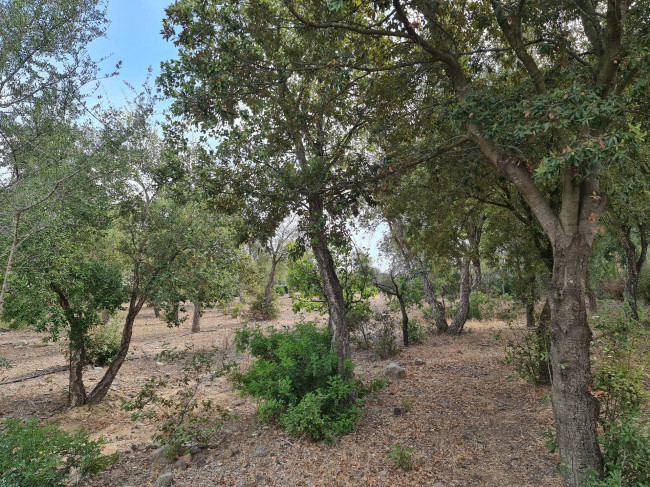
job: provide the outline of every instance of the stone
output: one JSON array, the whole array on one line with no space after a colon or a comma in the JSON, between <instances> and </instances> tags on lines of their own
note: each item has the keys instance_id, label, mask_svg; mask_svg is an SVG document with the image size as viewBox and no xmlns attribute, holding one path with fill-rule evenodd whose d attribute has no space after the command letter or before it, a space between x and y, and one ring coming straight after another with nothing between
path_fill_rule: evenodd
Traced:
<instances>
[{"instance_id":1,"label":"stone","mask_svg":"<svg viewBox=\"0 0 650 487\"><path fill-rule=\"evenodd\" d=\"M390 379L402 379L406 377L406 372L404 368L395 363L389 363L384 371L385 378Z\"/></svg>"},{"instance_id":2,"label":"stone","mask_svg":"<svg viewBox=\"0 0 650 487\"><path fill-rule=\"evenodd\" d=\"M174 469L179 470L184 470L188 468L191 461L191 457L190 453L180 457L174 464Z\"/></svg>"},{"instance_id":3,"label":"stone","mask_svg":"<svg viewBox=\"0 0 650 487\"><path fill-rule=\"evenodd\" d=\"M435 482L437 483L434 483L433 487L445 487L443 483L439 482Z\"/></svg>"},{"instance_id":4,"label":"stone","mask_svg":"<svg viewBox=\"0 0 650 487\"><path fill-rule=\"evenodd\" d=\"M270 453L270 449L268 447L264 446L260 446L254 449L253 455L259 457L265 456L269 454Z\"/></svg>"},{"instance_id":5,"label":"stone","mask_svg":"<svg viewBox=\"0 0 650 487\"><path fill-rule=\"evenodd\" d=\"M398 416L402 415L402 408L398 407L394 407L394 408L393 412L394 416Z\"/></svg>"},{"instance_id":6,"label":"stone","mask_svg":"<svg viewBox=\"0 0 650 487\"><path fill-rule=\"evenodd\" d=\"M268 478L262 474L256 472L255 477L256 482L258 482L262 483L268 481Z\"/></svg>"},{"instance_id":7,"label":"stone","mask_svg":"<svg viewBox=\"0 0 650 487\"><path fill-rule=\"evenodd\" d=\"M425 365L425 362L423 360L417 359L415 361L414 359L414 364L418 366Z\"/></svg>"},{"instance_id":8,"label":"stone","mask_svg":"<svg viewBox=\"0 0 650 487\"><path fill-rule=\"evenodd\" d=\"M173 483L173 474L170 472L163 474L159 476L155 482L154 487L168 487L172 485Z\"/></svg>"},{"instance_id":9,"label":"stone","mask_svg":"<svg viewBox=\"0 0 650 487\"><path fill-rule=\"evenodd\" d=\"M160 467L168 464L172 461L168 456L168 452L170 447L167 445L163 445L154 451L152 455L152 461L155 466Z\"/></svg>"},{"instance_id":10,"label":"stone","mask_svg":"<svg viewBox=\"0 0 650 487\"><path fill-rule=\"evenodd\" d=\"M382 477L387 476L389 472L387 470L383 470L379 472L378 475Z\"/></svg>"}]
</instances>

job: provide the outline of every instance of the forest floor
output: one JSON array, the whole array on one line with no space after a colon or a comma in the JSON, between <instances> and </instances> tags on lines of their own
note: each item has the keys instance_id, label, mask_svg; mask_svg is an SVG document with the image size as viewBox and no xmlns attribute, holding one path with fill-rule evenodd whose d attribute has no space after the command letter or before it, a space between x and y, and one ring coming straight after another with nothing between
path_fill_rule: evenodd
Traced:
<instances>
[{"instance_id":1,"label":"forest floor","mask_svg":"<svg viewBox=\"0 0 650 487\"><path fill-rule=\"evenodd\" d=\"M188 342L198 350L217 346L233 355L233 330L245 323L218 310L208 310L201 320L202 333L190 334L190 319L179 328L169 328L145 308L136 321L131 350L106 400L97 406L67 409L67 378L62 343L43 344L43 335L27 330L0 332L0 354L14 365L0 376L0 418L37 416L47 423L55 422L70 432L83 426L93 438L104 437L106 453L119 452L119 459L115 467L77 485L100 487L153 487L163 471L172 469L174 486L210 487L223 485L236 487L271 486L355 486L394 487L409 486L462 487L479 486L520 487L561 486L560 476L554 472L557 457L547 451L543 434L554 425L548 388L530 385L515 376L511 367L504 365L504 342L494 339L497 332L507 337L521 326L497 321L469 321L462 336L429 335L425 343L405 348L389 360L381 360L372 350L355 350L356 374L363 378L381 377L388 362L395 362L405 368L407 376L366 397L362 422L357 431L330 445L288 435L274 426L257 423L255 402L239 395L225 377L201 386L197 398L212 400L237 416L212 435L212 446L173 466L160 466L154 461L156 446L151 439L156 426L147 420L132 422L129 413L120 410L121 401L133 397L150 377L170 377L170 394L181 388L178 364L157 362L153 356L169 345L182 350ZM399 470L388 456L396 443L413 450L413 470ZM280 317L267 324L275 326L291 325L300 318L291 312L289 298L282 298ZM87 390L101 378L105 369L88 367L85 372ZM251 358L244 354L237 359L246 363ZM402 414L394 414L397 407L402 407Z\"/></svg>"}]
</instances>

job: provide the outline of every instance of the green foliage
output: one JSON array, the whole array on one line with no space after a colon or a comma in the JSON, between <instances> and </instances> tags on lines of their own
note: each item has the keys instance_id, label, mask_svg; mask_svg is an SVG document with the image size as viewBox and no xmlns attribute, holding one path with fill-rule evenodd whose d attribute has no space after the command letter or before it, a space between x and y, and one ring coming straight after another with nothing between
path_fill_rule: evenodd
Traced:
<instances>
[{"instance_id":1,"label":"green foliage","mask_svg":"<svg viewBox=\"0 0 650 487\"><path fill-rule=\"evenodd\" d=\"M120 323L116 320L112 320L107 324L100 324L91 329L89 336L88 343L86 347L86 359L89 364L96 366L105 366L110 363L117 354L121 340L121 328Z\"/></svg>"},{"instance_id":2,"label":"green foliage","mask_svg":"<svg viewBox=\"0 0 650 487\"><path fill-rule=\"evenodd\" d=\"M523 333L519 331L512 330L512 338L508 339L504 348L505 356L504 362L513 367L518 376L527 382L538 384L542 382L542 378L546 376L542 368L548 366L548 354L547 349L536 331L527 331ZM501 340L500 334L494 337Z\"/></svg>"},{"instance_id":3,"label":"green foliage","mask_svg":"<svg viewBox=\"0 0 650 487\"><path fill-rule=\"evenodd\" d=\"M238 302L232 306L229 313L232 319L233 318L238 318L243 313L245 306L246 305L242 302Z\"/></svg>"},{"instance_id":4,"label":"green foliage","mask_svg":"<svg viewBox=\"0 0 650 487\"><path fill-rule=\"evenodd\" d=\"M479 291L472 291L470 294L470 305L469 314L468 318L478 320L482 319L481 308L482 305L487 302L487 296L483 292Z\"/></svg>"},{"instance_id":5,"label":"green foliage","mask_svg":"<svg viewBox=\"0 0 650 487\"><path fill-rule=\"evenodd\" d=\"M400 442L397 442L392 445L392 450L388 456L394 463L396 468L404 470L410 470L413 468L412 457L413 447L408 447L404 448Z\"/></svg>"},{"instance_id":6,"label":"green foliage","mask_svg":"<svg viewBox=\"0 0 650 487\"><path fill-rule=\"evenodd\" d=\"M395 324L393 318L388 310L385 310L374 314L374 319L376 323L375 328L375 332L373 338L373 348L380 358L385 359L395 355L398 351L397 341L395 335Z\"/></svg>"},{"instance_id":7,"label":"green foliage","mask_svg":"<svg viewBox=\"0 0 650 487\"><path fill-rule=\"evenodd\" d=\"M182 362L182 374L179 380L182 389L174 395L165 394L165 389L171 385L167 380L160 377L150 377L140 392L133 399L122 401L121 410L132 412L131 419L135 421L143 418L155 421L157 425L153 440L169 446L166 453L170 459L183 453L183 449L190 443L207 443L210 434L218 429L224 421L230 417L220 406L207 399L200 399L200 387L224 375L232 366L223 361L217 362L218 350L214 349L208 352L191 352L191 346L184 351L166 350L156 356L156 360L161 360L169 363Z\"/></svg>"},{"instance_id":8,"label":"green foliage","mask_svg":"<svg viewBox=\"0 0 650 487\"><path fill-rule=\"evenodd\" d=\"M423 343L426 338L426 330L425 326L420 324L416 319L410 318L408 324L408 333L409 339L411 343L416 344Z\"/></svg>"},{"instance_id":9,"label":"green foliage","mask_svg":"<svg viewBox=\"0 0 650 487\"><path fill-rule=\"evenodd\" d=\"M596 367L593 373L593 395L598 398L601 404L601 423L613 425L620 417L627 416L636 412L640 406L646 402L648 394L644 389L644 382L649 376L646 371L649 352L641 348L648 335L635 320L628 318L624 307L617 312L604 308L595 321L595 326L599 333L595 340L595 353Z\"/></svg>"},{"instance_id":10,"label":"green foliage","mask_svg":"<svg viewBox=\"0 0 650 487\"><path fill-rule=\"evenodd\" d=\"M405 413L412 411L414 403L415 403L415 398L411 397L412 396L408 396L403 398L400 402L400 406Z\"/></svg>"},{"instance_id":11,"label":"green foliage","mask_svg":"<svg viewBox=\"0 0 650 487\"><path fill-rule=\"evenodd\" d=\"M235 342L238 352L248 350L257 359L246 372L233 374L232 381L243 393L264 400L257 411L260 421L278 420L279 424L292 434L304 434L315 440L323 439L330 442L338 436L355 430L361 416L360 402L352 399L357 393L353 379L343 379L337 372L338 358L331 346L331 338L328 331L319 329L311 322L297 324L295 329L279 331L269 327L265 334L259 326L242 328L235 331ZM353 368L351 362L348 367Z\"/></svg>"},{"instance_id":12,"label":"green foliage","mask_svg":"<svg viewBox=\"0 0 650 487\"><path fill-rule=\"evenodd\" d=\"M82 476L95 474L114 464L118 455L101 456L102 441L91 441L83 430L71 436L54 425L40 427L36 418L31 418L25 421L18 419L9 419L0 423L0 487L56 487L67 485L65 481L72 468L78 469Z\"/></svg>"},{"instance_id":13,"label":"green foliage","mask_svg":"<svg viewBox=\"0 0 650 487\"><path fill-rule=\"evenodd\" d=\"M271 302L266 306L264 291L257 293L251 301L249 308L252 319L269 320L277 318L279 315L279 311L277 303L277 297L274 292L271 295Z\"/></svg>"},{"instance_id":14,"label":"green foliage","mask_svg":"<svg viewBox=\"0 0 650 487\"><path fill-rule=\"evenodd\" d=\"M601 480L594 480L589 483L588 487L644 487L650 485L650 427L646 421L639 420L637 415L629 415L618 419L613 423L604 423L604 433L600 437L603 449L605 468L605 477Z\"/></svg>"}]
</instances>

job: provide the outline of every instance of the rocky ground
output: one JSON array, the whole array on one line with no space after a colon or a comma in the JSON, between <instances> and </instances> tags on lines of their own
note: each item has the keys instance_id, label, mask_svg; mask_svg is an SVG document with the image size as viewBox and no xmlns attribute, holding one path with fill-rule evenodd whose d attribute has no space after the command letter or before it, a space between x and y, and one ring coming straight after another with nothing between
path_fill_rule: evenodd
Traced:
<instances>
[{"instance_id":1,"label":"rocky ground","mask_svg":"<svg viewBox=\"0 0 650 487\"><path fill-rule=\"evenodd\" d=\"M77 484L96 487L202 486L402 486L423 485L441 487L499 486L516 487L561 486L561 479L554 471L556 458L545 449L543 433L553 424L548 388L532 387L514 376L510 367L503 364L503 343L494 339L495 332L512 333L503 322L468 322L467 333L460 337L430 335L425 343L407 348L389 360L380 360L373 351L356 350L357 374L366 378L382 376L389 362L396 362L407 375L367 398L359 430L330 445L290 436L271 425L258 424L255 404L249 399L240 397L224 377L200 387L199 398L210 398L237 417L213 434L208 448L193 449L192 454L167 464L151 438L156 426L148 421L131 421L129 414L120 410L121 400L133 397L150 376L170 377L172 395L178 387L179 365L156 361L153 356L165 347L174 346L181 349L189 342L198 350L216 346L232 354L233 330L244 322L215 309L207 312L202 321L202 333L189 334L189 322L174 330L154 318L152 309L144 309L136 323L131 353L106 400L100 405L69 410L65 407L67 378L61 344L43 344L41 335L25 330L0 333L0 355L14 364L0 379L0 417L36 416L70 430L83 427L95 438L102 436L107 442L105 452L119 451L119 461L112 469ZM388 456L396 442L413 451L413 469L399 470ZM290 325L299 318L291 313L288 300L283 299L281 316L273 322L274 326ZM89 388L103 375L103 369L89 367L85 373ZM237 359L245 363L250 357L241 356Z\"/></svg>"}]
</instances>

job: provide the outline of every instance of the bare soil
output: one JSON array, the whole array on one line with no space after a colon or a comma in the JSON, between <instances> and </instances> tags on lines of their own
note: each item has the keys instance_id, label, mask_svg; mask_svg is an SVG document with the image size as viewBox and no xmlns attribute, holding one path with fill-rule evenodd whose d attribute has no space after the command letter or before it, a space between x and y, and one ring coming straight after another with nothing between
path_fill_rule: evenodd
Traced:
<instances>
[{"instance_id":1,"label":"bare soil","mask_svg":"<svg viewBox=\"0 0 650 487\"><path fill-rule=\"evenodd\" d=\"M532 386L515 377L511 368L503 364L503 343L494 339L495 332L510 333L505 323L469 321L462 337L430 335L425 343L404 349L390 360L380 360L372 350L355 350L356 374L366 379L381 375L389 361L404 366L408 376L367 397L360 429L331 446L288 435L274 426L257 423L255 402L238 394L225 377L200 388L201 398L212 398L225 409L239 415L214 434L212 447L194 454L188 466L173 470L173 486L372 486L377 487L410 486L463 487L478 486L531 487L563 485L555 469L556 458L546 450L543 435L553 424L548 388ZM0 333L0 354L14 365L0 376L0 418L37 416L47 423L56 422L69 431L82 427L94 438L103 437L107 442L105 452L119 451L120 459L112 469L77 484L96 487L153 486L163 469L153 465L152 423L130 420L129 414L120 410L120 403L136 394L151 375L178 377L178 365L157 362L152 358L167 345L183 349L188 342L198 349L218 348L232 351L233 331L246 320L233 318L219 310L208 310L202 319L202 333L191 334L189 318L180 328L170 328L154 317L153 309L143 309L136 322L131 351L104 403L93 407L66 408L67 376L64 343L43 344L43 336L27 329ZM396 442L413 450L413 470L399 470L388 456ZM279 327L294 324L300 318L291 312L288 298L281 299L281 317L267 324ZM103 369L88 367L85 374L88 389L103 375ZM250 357L240 356L238 360L246 362Z\"/></svg>"}]
</instances>

